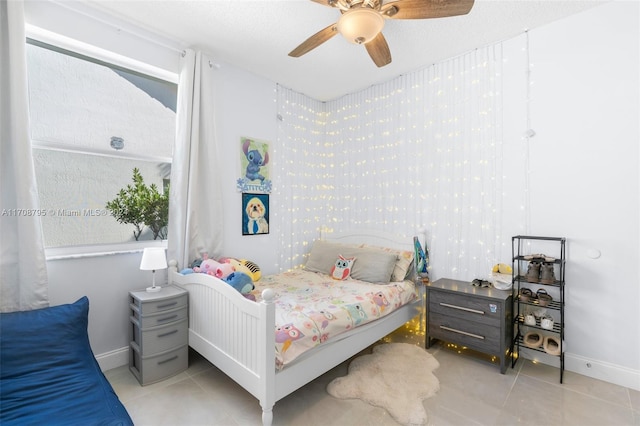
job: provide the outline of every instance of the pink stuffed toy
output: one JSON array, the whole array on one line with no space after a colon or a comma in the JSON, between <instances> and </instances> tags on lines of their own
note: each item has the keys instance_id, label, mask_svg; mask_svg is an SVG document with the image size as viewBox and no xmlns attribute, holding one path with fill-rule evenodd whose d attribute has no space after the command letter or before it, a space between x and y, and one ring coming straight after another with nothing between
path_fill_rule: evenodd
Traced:
<instances>
[{"instance_id":1,"label":"pink stuffed toy","mask_svg":"<svg viewBox=\"0 0 640 426\"><path fill-rule=\"evenodd\" d=\"M205 274L216 276L216 273L217 269L222 265L216 261L212 259L206 259L204 260L203 260L199 268L201 273L207 273Z\"/></svg>"},{"instance_id":2,"label":"pink stuffed toy","mask_svg":"<svg viewBox=\"0 0 640 426\"><path fill-rule=\"evenodd\" d=\"M215 272L215 276L220 279L224 279L230 275L231 273L235 272L235 268L229 263L220 263Z\"/></svg>"}]
</instances>

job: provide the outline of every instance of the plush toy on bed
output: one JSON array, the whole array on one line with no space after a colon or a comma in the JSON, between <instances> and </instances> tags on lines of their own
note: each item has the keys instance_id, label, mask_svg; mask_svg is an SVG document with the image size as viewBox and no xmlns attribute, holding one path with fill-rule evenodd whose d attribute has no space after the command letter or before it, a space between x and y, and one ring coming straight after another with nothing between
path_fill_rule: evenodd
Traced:
<instances>
[{"instance_id":1,"label":"plush toy on bed","mask_svg":"<svg viewBox=\"0 0 640 426\"><path fill-rule=\"evenodd\" d=\"M221 258L220 261L232 265L235 271L242 272L250 276L253 282L259 281L261 277L261 271L259 266L253 262L245 259L225 258Z\"/></svg>"},{"instance_id":2,"label":"plush toy on bed","mask_svg":"<svg viewBox=\"0 0 640 426\"><path fill-rule=\"evenodd\" d=\"M331 270L331 275L333 279L338 280L344 280L349 278L354 263L356 259L355 257L347 258L341 255L339 255L334 265Z\"/></svg>"},{"instance_id":3,"label":"plush toy on bed","mask_svg":"<svg viewBox=\"0 0 640 426\"><path fill-rule=\"evenodd\" d=\"M227 277L223 280L225 281L239 292L249 299L255 301L255 297L250 293L255 287L252 280L250 276L242 272L237 271L232 273Z\"/></svg>"}]
</instances>

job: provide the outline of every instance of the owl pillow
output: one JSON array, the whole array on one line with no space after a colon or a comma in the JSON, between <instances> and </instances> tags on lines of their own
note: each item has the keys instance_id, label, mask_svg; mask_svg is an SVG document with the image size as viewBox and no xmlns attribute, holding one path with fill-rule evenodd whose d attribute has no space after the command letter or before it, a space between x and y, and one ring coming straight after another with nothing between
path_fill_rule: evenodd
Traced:
<instances>
[{"instance_id":1,"label":"owl pillow","mask_svg":"<svg viewBox=\"0 0 640 426\"><path fill-rule=\"evenodd\" d=\"M351 273L353 264L356 259L355 257L347 258L341 255L339 255L334 265L331 270L331 275L333 279L340 280L344 280L349 278Z\"/></svg>"}]
</instances>

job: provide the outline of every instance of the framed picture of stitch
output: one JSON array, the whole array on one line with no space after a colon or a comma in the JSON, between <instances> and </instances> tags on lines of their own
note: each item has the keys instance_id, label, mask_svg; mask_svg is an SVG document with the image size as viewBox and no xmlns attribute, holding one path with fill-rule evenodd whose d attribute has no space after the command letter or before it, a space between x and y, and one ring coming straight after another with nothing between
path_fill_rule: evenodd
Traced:
<instances>
[{"instance_id":1,"label":"framed picture of stitch","mask_svg":"<svg viewBox=\"0 0 640 426\"><path fill-rule=\"evenodd\" d=\"M242 193L242 234L246 235L269 234L269 194L247 193Z\"/></svg>"}]
</instances>

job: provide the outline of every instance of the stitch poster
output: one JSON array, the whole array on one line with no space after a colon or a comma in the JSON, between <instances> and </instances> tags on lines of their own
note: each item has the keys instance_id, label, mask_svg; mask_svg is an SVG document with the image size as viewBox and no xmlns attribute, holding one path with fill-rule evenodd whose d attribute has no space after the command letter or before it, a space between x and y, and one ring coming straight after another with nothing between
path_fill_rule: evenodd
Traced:
<instances>
[{"instance_id":1,"label":"stitch poster","mask_svg":"<svg viewBox=\"0 0 640 426\"><path fill-rule=\"evenodd\" d=\"M255 139L245 137L241 137L240 143L241 153L241 163L240 163L242 175L237 181L237 187L240 192L244 193L248 192L257 193L270 193L271 189L270 170L269 165L270 161L269 146L267 142Z\"/></svg>"}]
</instances>

